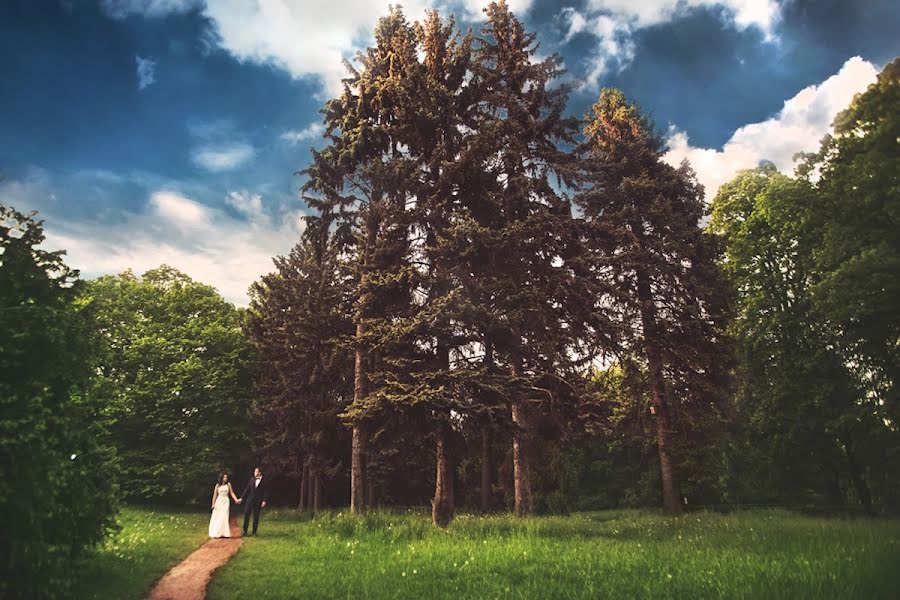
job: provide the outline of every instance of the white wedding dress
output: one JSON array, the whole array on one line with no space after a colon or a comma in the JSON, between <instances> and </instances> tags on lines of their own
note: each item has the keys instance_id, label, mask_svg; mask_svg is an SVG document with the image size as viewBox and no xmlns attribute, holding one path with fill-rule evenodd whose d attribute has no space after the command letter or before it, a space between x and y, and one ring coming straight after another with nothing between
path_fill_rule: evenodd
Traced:
<instances>
[{"instance_id":1,"label":"white wedding dress","mask_svg":"<svg viewBox=\"0 0 900 600\"><path fill-rule=\"evenodd\" d=\"M217 494L209 525L209 538L230 537L230 528L229 523L230 509L229 490L228 485L222 485L217 487Z\"/></svg>"}]
</instances>

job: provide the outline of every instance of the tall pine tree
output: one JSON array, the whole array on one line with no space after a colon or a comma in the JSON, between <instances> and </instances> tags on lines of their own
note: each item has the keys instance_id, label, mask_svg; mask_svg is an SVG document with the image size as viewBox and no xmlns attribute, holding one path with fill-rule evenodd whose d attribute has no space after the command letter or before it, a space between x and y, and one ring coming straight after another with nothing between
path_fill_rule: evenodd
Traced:
<instances>
[{"instance_id":1,"label":"tall pine tree","mask_svg":"<svg viewBox=\"0 0 900 600\"><path fill-rule=\"evenodd\" d=\"M571 347L581 327L579 284L567 259L573 254L574 229L569 200L558 190L572 157L562 146L572 143L578 122L564 115L569 88L553 83L563 73L558 55L537 61L535 38L512 13L505 1L491 3L485 10L487 21L476 44L471 85L475 110L470 120L472 135L459 160L470 170L459 192L467 213L454 230L459 278L466 289L485 352L484 370L492 389L506 400L512 424L515 510L521 516L533 510L530 468L533 413L546 409L571 388L563 375L571 369Z\"/></svg>"},{"instance_id":2,"label":"tall pine tree","mask_svg":"<svg viewBox=\"0 0 900 600\"><path fill-rule=\"evenodd\" d=\"M313 164L304 172L309 178L303 189L307 203L319 212L319 227L335 227L337 241L356 259L354 306L355 343L354 399L346 414L352 426L351 481L351 510L358 511L365 507L367 429L378 416L378 406L372 401L370 372L380 359L374 344L373 328L408 305L409 283L406 263L408 226L406 212L415 165L408 157L410 141L415 137L415 123L409 116L417 103L411 83L418 67L415 32L399 8L395 8L376 25L374 45L358 55L359 71L347 64L350 73L341 96L328 102L324 108L326 133L330 143L322 151L313 151Z\"/></svg>"},{"instance_id":3,"label":"tall pine tree","mask_svg":"<svg viewBox=\"0 0 900 600\"><path fill-rule=\"evenodd\" d=\"M317 510L323 501L322 494L327 479L337 474L347 437L338 415L349 405L352 394L352 356L345 342L353 333L349 309L351 280L329 233L310 227L288 255L275 258L275 270L253 285L246 329L255 347L257 394L250 411L260 435L253 437L255 449L265 462L281 473L299 478L301 482L299 507Z\"/></svg>"},{"instance_id":4,"label":"tall pine tree","mask_svg":"<svg viewBox=\"0 0 900 600\"><path fill-rule=\"evenodd\" d=\"M682 513L680 481L677 460L675 427L687 432L716 410L717 390L723 369L729 365L720 352L726 296L715 262L717 254L715 240L704 233L699 224L705 213L702 189L685 163L678 170L662 162L663 142L641 110L616 89L604 89L586 118L582 188L576 198L586 224L586 243L593 256L593 268L624 332L617 347L623 359L637 361L646 375L652 401L664 507L668 514Z\"/></svg>"}]
</instances>

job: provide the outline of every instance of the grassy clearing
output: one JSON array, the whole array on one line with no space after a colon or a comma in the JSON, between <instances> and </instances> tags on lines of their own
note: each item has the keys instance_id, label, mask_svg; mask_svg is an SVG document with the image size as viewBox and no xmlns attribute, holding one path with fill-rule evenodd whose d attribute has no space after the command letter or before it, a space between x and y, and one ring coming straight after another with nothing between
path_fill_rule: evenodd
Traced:
<instances>
[{"instance_id":1,"label":"grassy clearing","mask_svg":"<svg viewBox=\"0 0 900 600\"><path fill-rule=\"evenodd\" d=\"M748 512L731 514L697 513L673 520L642 511L615 511L519 520L503 515L485 517L460 515L446 532L433 528L424 512L379 512L361 517L340 513L324 513L313 519L295 512L275 510L263 514L259 538L248 539L236 557L216 573L208 593L212 600L252 597L275 598L553 598L895 598L900 588L900 520L850 520L811 518L783 511Z\"/></svg>"},{"instance_id":2,"label":"grassy clearing","mask_svg":"<svg viewBox=\"0 0 900 600\"><path fill-rule=\"evenodd\" d=\"M81 569L74 596L80 599L94 599L127 600L142 598L163 574L208 539L209 513L124 507L117 518L122 530L110 538L85 563Z\"/></svg>"}]
</instances>

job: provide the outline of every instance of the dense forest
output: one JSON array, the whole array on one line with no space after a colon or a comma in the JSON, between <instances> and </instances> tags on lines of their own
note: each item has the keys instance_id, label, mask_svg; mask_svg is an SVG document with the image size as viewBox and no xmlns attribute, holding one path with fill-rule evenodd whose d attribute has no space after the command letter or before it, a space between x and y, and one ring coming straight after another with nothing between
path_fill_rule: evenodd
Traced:
<instances>
[{"instance_id":1,"label":"dense forest","mask_svg":"<svg viewBox=\"0 0 900 600\"><path fill-rule=\"evenodd\" d=\"M38 576L62 571L109 528L117 502L189 502L205 496L218 471L263 467L278 483L280 500L303 509L428 505L436 526L448 526L457 510L511 510L518 514L657 505L673 516L695 507L766 505L882 513L900 511L900 183L900 58L838 117L817 153L799 156L795 175L780 174L771 163L741 173L708 199L687 162L676 169L662 161L666 141L637 103L616 89L604 89L583 119L570 116L560 57L540 57L536 39L502 2L495 2L479 32L464 32L437 11L413 23L396 7L376 25L372 43L349 67L342 94L322 107L325 140L302 171L302 197L312 211L297 245L252 286L250 307L236 309L211 288L169 267L84 281L64 263L63 252L44 251L42 221L3 205L0 224L0 511L17 515L0 541L4 566Z\"/></svg>"}]
</instances>

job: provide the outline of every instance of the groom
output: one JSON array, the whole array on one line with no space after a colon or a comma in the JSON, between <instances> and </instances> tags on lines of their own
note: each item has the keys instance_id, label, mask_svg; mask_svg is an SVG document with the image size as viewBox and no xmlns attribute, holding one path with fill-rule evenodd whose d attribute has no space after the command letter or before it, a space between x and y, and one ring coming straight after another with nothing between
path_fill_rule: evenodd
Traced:
<instances>
[{"instance_id":1,"label":"groom","mask_svg":"<svg viewBox=\"0 0 900 600\"><path fill-rule=\"evenodd\" d=\"M263 481L263 477L260 467L254 468L254 476L247 484L241 497L241 502L245 503L243 529L243 535L246 536L251 513L253 514L253 524L252 535L256 537L261 507L265 507L268 494L267 482Z\"/></svg>"}]
</instances>

